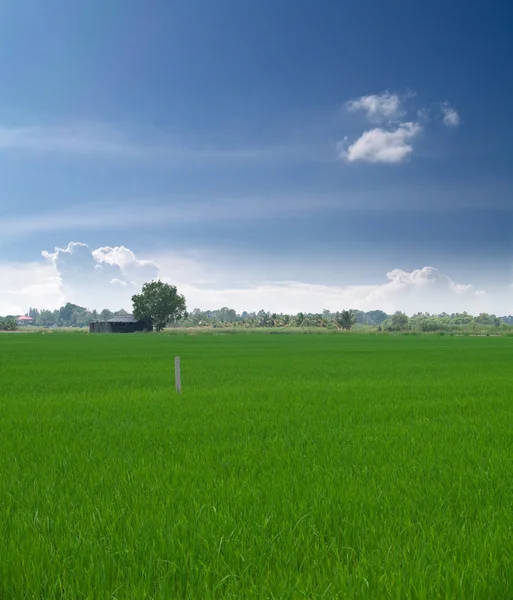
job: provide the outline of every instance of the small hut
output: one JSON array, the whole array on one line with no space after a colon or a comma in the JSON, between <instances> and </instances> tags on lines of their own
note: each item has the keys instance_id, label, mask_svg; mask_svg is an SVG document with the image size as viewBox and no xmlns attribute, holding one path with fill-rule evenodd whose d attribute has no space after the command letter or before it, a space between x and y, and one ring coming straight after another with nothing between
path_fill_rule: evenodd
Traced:
<instances>
[{"instance_id":1,"label":"small hut","mask_svg":"<svg viewBox=\"0 0 513 600\"><path fill-rule=\"evenodd\" d=\"M135 319L132 315L118 315L120 316L115 316L108 320L92 322L89 325L89 333L129 333L153 331L153 327L151 321L147 321Z\"/></svg>"},{"instance_id":2,"label":"small hut","mask_svg":"<svg viewBox=\"0 0 513 600\"><path fill-rule=\"evenodd\" d=\"M25 315L21 315L21 316L16 317L16 321L17 325L32 325L34 320L30 317Z\"/></svg>"}]
</instances>

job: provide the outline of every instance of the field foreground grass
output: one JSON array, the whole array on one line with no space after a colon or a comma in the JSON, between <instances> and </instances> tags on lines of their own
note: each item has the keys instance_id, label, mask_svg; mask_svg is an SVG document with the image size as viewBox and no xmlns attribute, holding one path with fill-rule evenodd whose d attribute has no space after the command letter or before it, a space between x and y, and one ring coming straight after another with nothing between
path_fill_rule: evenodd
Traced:
<instances>
[{"instance_id":1,"label":"field foreground grass","mask_svg":"<svg viewBox=\"0 0 513 600\"><path fill-rule=\"evenodd\" d=\"M0 599L279 598L404 598L433 599L512 598L513 504L513 381L511 375L513 338L313 335L79 335L55 334L0 337ZM183 392L179 397L173 390L173 356L181 355Z\"/></svg>"}]
</instances>

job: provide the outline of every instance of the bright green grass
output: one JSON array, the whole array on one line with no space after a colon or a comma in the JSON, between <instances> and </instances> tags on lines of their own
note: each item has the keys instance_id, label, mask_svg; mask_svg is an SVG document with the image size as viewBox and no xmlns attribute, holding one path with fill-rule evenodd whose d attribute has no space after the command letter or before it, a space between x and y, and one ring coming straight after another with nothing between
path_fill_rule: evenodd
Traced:
<instances>
[{"instance_id":1,"label":"bright green grass","mask_svg":"<svg viewBox=\"0 0 513 600\"><path fill-rule=\"evenodd\" d=\"M0 335L0 599L101 599L248 598L417 598L479 599L513 598L513 338L328 335L65 335L67 334ZM173 356L181 355L184 391L180 397L173 390Z\"/></svg>"}]
</instances>

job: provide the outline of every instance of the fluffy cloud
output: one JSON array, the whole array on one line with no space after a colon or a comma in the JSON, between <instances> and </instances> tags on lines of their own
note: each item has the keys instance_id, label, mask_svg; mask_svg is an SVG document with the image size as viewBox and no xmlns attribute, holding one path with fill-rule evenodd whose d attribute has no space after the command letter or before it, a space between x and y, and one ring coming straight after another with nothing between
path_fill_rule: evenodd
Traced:
<instances>
[{"instance_id":1,"label":"fluffy cloud","mask_svg":"<svg viewBox=\"0 0 513 600\"><path fill-rule=\"evenodd\" d=\"M52 265L39 262L0 264L0 279L2 283L0 291L0 315L21 315L28 311L30 306L39 306L53 309L63 305L65 298L60 287L59 278Z\"/></svg>"},{"instance_id":2,"label":"fluffy cloud","mask_svg":"<svg viewBox=\"0 0 513 600\"><path fill-rule=\"evenodd\" d=\"M441 109L443 116L443 122L446 126L451 127L457 127L460 123L460 117L458 113L449 103L445 102L446 103L441 104Z\"/></svg>"},{"instance_id":3,"label":"fluffy cloud","mask_svg":"<svg viewBox=\"0 0 513 600\"><path fill-rule=\"evenodd\" d=\"M421 126L417 123L410 122L401 124L395 129L390 131L380 128L376 128L365 132L353 143L346 147L347 142L345 141L338 144L339 157L346 158L349 162L362 161L373 163L399 163L406 159L411 153L413 149L410 141L421 132Z\"/></svg>"},{"instance_id":4,"label":"fluffy cloud","mask_svg":"<svg viewBox=\"0 0 513 600\"><path fill-rule=\"evenodd\" d=\"M426 124L429 119L429 110L425 108L417 108L412 114L412 120L406 121L400 121L409 112L406 108L405 101L415 95L413 93L403 96L393 93L386 92L382 94L363 96L347 103L347 109L352 112L360 110L364 112L369 120L377 123L381 126L365 131L354 141L349 141L347 137L336 145L339 158L351 162L385 163L389 164L404 162L413 152L412 142L423 131L419 119ZM443 123L449 127L456 127L459 123L459 116L457 112L449 103L445 102L440 105L443 115Z\"/></svg>"},{"instance_id":5,"label":"fluffy cloud","mask_svg":"<svg viewBox=\"0 0 513 600\"><path fill-rule=\"evenodd\" d=\"M466 310L470 312L480 312L485 309L488 302L487 294L481 290L476 290L473 285L457 283L434 268L429 266L409 272L397 268L387 273L388 283L378 286L367 295L365 302L370 305L382 305L384 310L402 310L414 312L421 311L437 312L454 312Z\"/></svg>"},{"instance_id":6,"label":"fluffy cloud","mask_svg":"<svg viewBox=\"0 0 513 600\"><path fill-rule=\"evenodd\" d=\"M503 295L491 297L470 285L458 283L431 266L409 271L395 269L390 271L383 282L372 285L344 286L312 284L298 281L255 282L251 285L236 284L237 274L231 273L231 282L223 286L211 265L188 258L170 256L159 259L159 266L153 261L139 259L126 247L105 247L91 250L84 244L73 242L66 248L44 253L45 260L40 263L0 265L0 277L4 284L0 293L0 314L25 313L30 306L53 309L68 301L90 308L131 309L131 298L143 282L158 277L175 285L186 297L189 309L197 307L208 309L230 306L239 311L257 311L261 309L287 313L318 312L326 308L333 311L351 307L364 310L381 309L389 313L399 310L412 314L419 311L442 312L467 311L474 314L486 311L508 313L510 290L505 289ZM251 279L251 274L244 272L244 279ZM220 273L225 270L222 265L216 265Z\"/></svg>"},{"instance_id":7,"label":"fluffy cloud","mask_svg":"<svg viewBox=\"0 0 513 600\"><path fill-rule=\"evenodd\" d=\"M301 312L319 312L324 308L334 311L349 307L365 310L381 309L389 313L401 310L409 314L420 312L456 312L465 310L474 314L487 310L488 298L485 293L469 285L463 285L455 282L432 267L426 267L411 272L395 269L387 273L387 282L380 284L364 286L338 286L316 285L294 281L286 282L277 282L252 286L247 288L218 290L200 289L187 285L180 286L191 305L207 308L229 306L240 310L257 311L262 308L278 312L296 313Z\"/></svg>"},{"instance_id":8,"label":"fluffy cloud","mask_svg":"<svg viewBox=\"0 0 513 600\"><path fill-rule=\"evenodd\" d=\"M358 99L349 101L346 105L350 111L362 110L370 120L380 121L385 120L393 120L398 118L403 114L403 110L401 97L397 94L393 94L387 92L377 95L371 95L363 96Z\"/></svg>"},{"instance_id":9,"label":"fluffy cloud","mask_svg":"<svg viewBox=\"0 0 513 600\"><path fill-rule=\"evenodd\" d=\"M157 265L150 261L138 260L133 252L123 246L117 247L104 247L91 251L87 245L79 242L70 242L66 248L58 248L52 253L46 251L42 252L43 257L52 263L62 292L68 301L89 307L95 308L100 305L120 308L130 304L130 297L139 290L143 282L156 278L158 271Z\"/></svg>"},{"instance_id":10,"label":"fluffy cloud","mask_svg":"<svg viewBox=\"0 0 513 600\"><path fill-rule=\"evenodd\" d=\"M102 247L91 252L98 265L103 266L109 265L120 269L126 279L115 278L116 281L125 284L129 283L137 284L154 279L157 275L158 271L158 267L153 261L137 259L134 253L123 245L118 247Z\"/></svg>"}]
</instances>

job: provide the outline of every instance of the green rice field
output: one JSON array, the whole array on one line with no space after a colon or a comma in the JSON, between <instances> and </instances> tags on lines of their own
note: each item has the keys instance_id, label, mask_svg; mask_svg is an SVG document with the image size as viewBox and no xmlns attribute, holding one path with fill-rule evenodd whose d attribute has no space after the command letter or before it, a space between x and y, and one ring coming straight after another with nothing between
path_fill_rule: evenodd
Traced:
<instances>
[{"instance_id":1,"label":"green rice field","mask_svg":"<svg viewBox=\"0 0 513 600\"><path fill-rule=\"evenodd\" d=\"M260 333L185 335L107 335L38 333L0 335L0 600L33 599L163 599L258 598L513 599L513 337L481 337L343 334L279 335ZM181 356L183 392L178 396L173 386L174 356Z\"/></svg>"}]
</instances>

